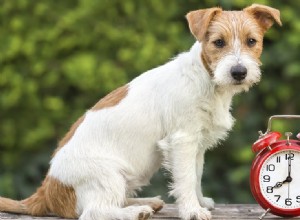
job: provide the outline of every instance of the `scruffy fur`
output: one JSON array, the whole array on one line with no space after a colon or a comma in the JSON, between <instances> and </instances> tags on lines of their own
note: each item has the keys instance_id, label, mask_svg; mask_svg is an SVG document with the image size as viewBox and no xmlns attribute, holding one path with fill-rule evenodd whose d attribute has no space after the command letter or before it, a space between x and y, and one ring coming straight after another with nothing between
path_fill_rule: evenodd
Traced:
<instances>
[{"instance_id":1,"label":"scruffy fur","mask_svg":"<svg viewBox=\"0 0 300 220\"><path fill-rule=\"evenodd\" d=\"M17 201L0 197L0 211L19 213L41 216L51 213L68 218L79 218L83 220L101 220L122 219L126 220L147 219L163 207L163 202L159 197L151 198L133 198L135 191L148 184L151 177L162 165L171 173L173 179L170 194L175 196L181 219L206 220L212 218L208 209L215 207L213 200L202 196L201 181L205 151L224 139L233 125L234 120L230 113L232 97L239 92L246 91L253 85L259 82L261 74L259 68L264 34L272 25L274 21L280 24L279 11L270 7L255 4L240 11L224 11L220 8L213 8L194 11L186 14L190 29L197 41L189 51L181 54L166 64L146 72L127 84L111 93L102 99L75 123L60 143L52 158L49 171L40 188L28 199Z\"/></svg>"}]
</instances>

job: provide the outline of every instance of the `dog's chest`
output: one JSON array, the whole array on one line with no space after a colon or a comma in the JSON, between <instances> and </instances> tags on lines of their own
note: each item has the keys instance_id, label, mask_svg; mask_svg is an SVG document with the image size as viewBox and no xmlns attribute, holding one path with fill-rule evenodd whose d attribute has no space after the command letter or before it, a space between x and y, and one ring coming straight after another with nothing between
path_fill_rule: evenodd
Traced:
<instances>
[{"instance_id":1,"label":"dog's chest","mask_svg":"<svg viewBox=\"0 0 300 220\"><path fill-rule=\"evenodd\" d=\"M230 131L234 123L234 119L230 113L231 97L216 96L208 102L201 105L201 118L203 122L201 125L202 128L201 131L206 143L210 147L216 144L220 141L225 139L227 135L228 131Z\"/></svg>"}]
</instances>

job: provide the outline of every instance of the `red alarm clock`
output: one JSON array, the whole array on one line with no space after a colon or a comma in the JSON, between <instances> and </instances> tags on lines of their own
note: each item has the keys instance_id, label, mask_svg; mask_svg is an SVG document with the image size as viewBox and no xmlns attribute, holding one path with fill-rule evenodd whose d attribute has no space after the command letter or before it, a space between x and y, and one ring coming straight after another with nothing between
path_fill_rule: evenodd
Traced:
<instances>
[{"instance_id":1,"label":"red alarm clock","mask_svg":"<svg viewBox=\"0 0 300 220\"><path fill-rule=\"evenodd\" d=\"M300 216L300 140L291 139L292 133L288 132L285 133L286 139L280 140L281 135L279 132L271 131L272 124L272 120L277 119L300 119L300 115L276 115L269 118L268 127L265 133L260 132L260 138L252 145L252 150L257 154L252 164L250 175L250 182L252 194L256 200L267 212L261 217L261 219L269 212L279 216L288 217ZM299 138L299 133L296 138Z\"/></svg>"}]
</instances>

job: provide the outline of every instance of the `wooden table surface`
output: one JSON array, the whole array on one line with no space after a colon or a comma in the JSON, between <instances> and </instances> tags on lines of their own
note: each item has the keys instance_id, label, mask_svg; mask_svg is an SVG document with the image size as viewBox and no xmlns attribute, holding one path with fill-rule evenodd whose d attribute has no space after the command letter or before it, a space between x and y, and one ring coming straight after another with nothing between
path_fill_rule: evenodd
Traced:
<instances>
[{"instance_id":1,"label":"wooden table surface","mask_svg":"<svg viewBox=\"0 0 300 220\"><path fill-rule=\"evenodd\" d=\"M258 219L265 211L256 204L217 204L215 209L212 212L213 219L220 220L227 220L236 219L241 220L254 219ZM162 210L154 215L152 219L159 220L163 220L168 219L170 220L175 219L179 219L177 210L175 205L171 204L166 204ZM54 220L63 220L62 218L52 217L34 217L23 215L9 214L0 212L0 219L15 220ZM300 217L292 218L282 218L275 216L271 214L267 214L264 219L293 219L293 220L300 219Z\"/></svg>"}]
</instances>

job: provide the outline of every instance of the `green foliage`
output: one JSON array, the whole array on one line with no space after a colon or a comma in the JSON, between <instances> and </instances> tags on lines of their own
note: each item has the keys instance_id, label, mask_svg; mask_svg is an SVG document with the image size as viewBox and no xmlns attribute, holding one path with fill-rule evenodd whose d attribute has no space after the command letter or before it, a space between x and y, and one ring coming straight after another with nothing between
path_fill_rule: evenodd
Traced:
<instances>
[{"instance_id":1,"label":"green foliage","mask_svg":"<svg viewBox=\"0 0 300 220\"><path fill-rule=\"evenodd\" d=\"M194 40L189 31L184 16L188 11L218 5L230 10L243 8L250 3L246 1L236 0L209 1L183 0L176 1L166 0L139 1L135 0L118 1L114 0L72 0L58 1L2 0L0 10L1 19L0 40L0 195L16 198L23 198L31 194L40 183L47 171L51 153L55 149L57 141L64 135L72 123L100 98L113 89L127 82L141 73L166 62L179 52L189 49ZM216 202L252 202L248 181L250 165L254 155L251 151L251 144L257 139L257 130L265 130L268 117L273 114L297 114L300 110L298 83L300 79L299 49L300 41L300 20L299 16L300 2L291 0L281 1L261 0L256 2L270 5L281 10L283 25L282 29L276 26L267 33L262 59L264 76L261 83L249 92L236 97L234 101L233 114L238 120L228 140L208 154L204 175L204 189L207 195L216 198ZM143 195L163 194L166 199L166 181L169 179L160 173L155 176L151 187L147 187ZM276 127L283 131L289 130L289 123L278 122Z\"/></svg>"}]
</instances>

